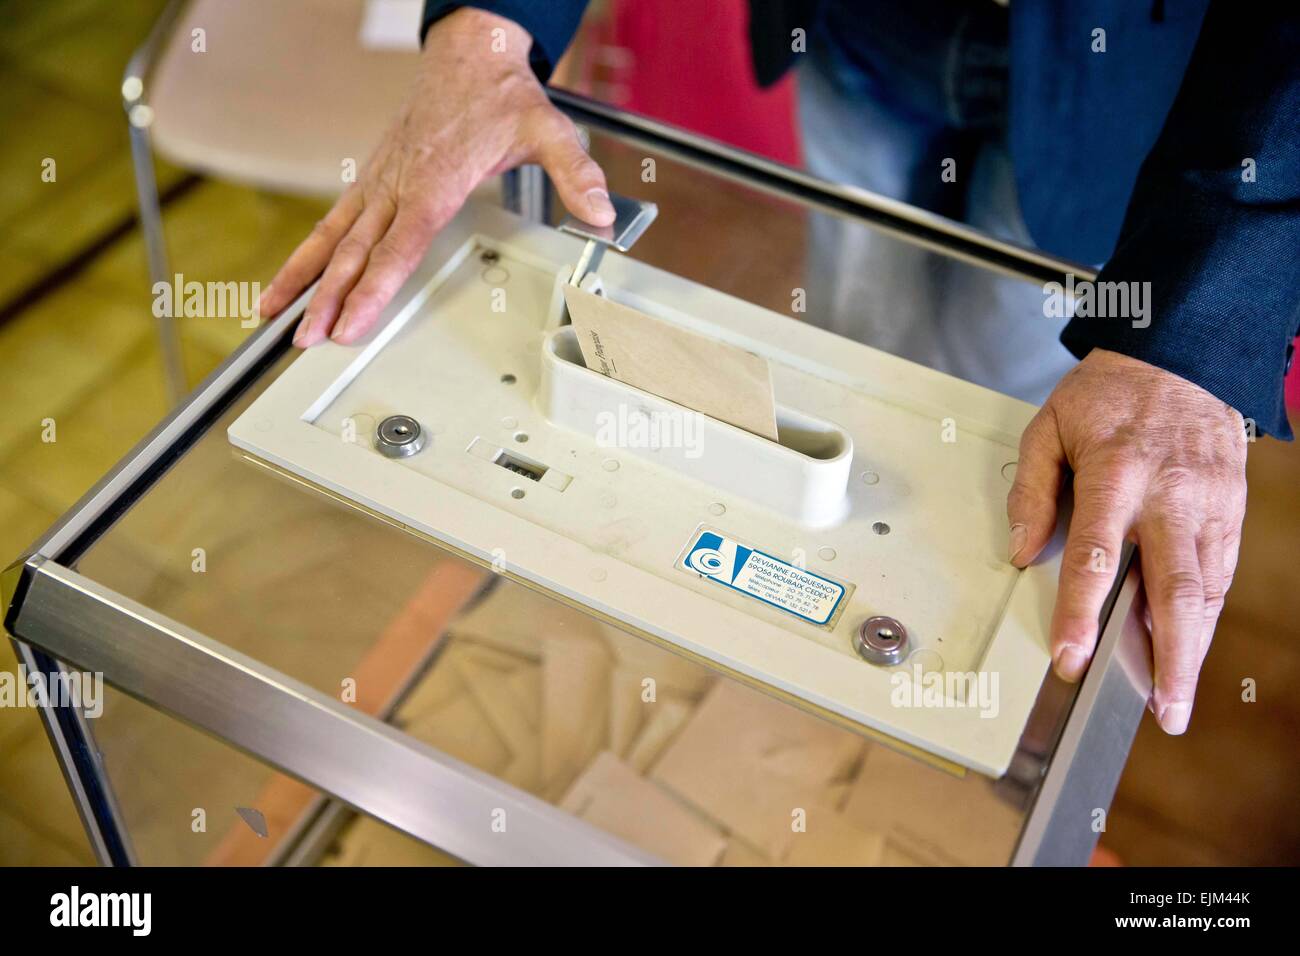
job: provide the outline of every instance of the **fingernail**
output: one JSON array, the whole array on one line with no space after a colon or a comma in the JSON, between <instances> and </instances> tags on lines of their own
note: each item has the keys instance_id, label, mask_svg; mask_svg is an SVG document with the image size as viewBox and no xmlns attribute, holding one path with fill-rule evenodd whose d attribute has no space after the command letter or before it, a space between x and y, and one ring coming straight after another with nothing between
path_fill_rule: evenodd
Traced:
<instances>
[{"instance_id":1,"label":"fingernail","mask_svg":"<svg viewBox=\"0 0 1300 956\"><path fill-rule=\"evenodd\" d=\"M1021 523L1017 523L1010 526L1009 560L1014 560L1016 557L1025 546L1027 541L1027 526Z\"/></svg>"},{"instance_id":2,"label":"fingernail","mask_svg":"<svg viewBox=\"0 0 1300 956\"><path fill-rule=\"evenodd\" d=\"M590 211L598 215L602 214L611 216L615 215L615 211L607 191L599 188L593 188L587 192L585 197Z\"/></svg>"},{"instance_id":3,"label":"fingernail","mask_svg":"<svg viewBox=\"0 0 1300 956\"><path fill-rule=\"evenodd\" d=\"M1062 679L1072 682L1076 682L1082 677L1088 662L1088 656L1079 646L1072 644L1065 644L1058 649L1054 658L1054 668L1056 672Z\"/></svg>"},{"instance_id":4,"label":"fingernail","mask_svg":"<svg viewBox=\"0 0 1300 956\"><path fill-rule=\"evenodd\" d=\"M1165 706L1157 718L1161 727L1168 735L1182 735L1188 727L1191 710L1190 702L1174 702Z\"/></svg>"},{"instance_id":5,"label":"fingernail","mask_svg":"<svg viewBox=\"0 0 1300 956\"><path fill-rule=\"evenodd\" d=\"M333 341L340 341L343 333L350 320L350 316L345 313L339 317L330 336Z\"/></svg>"},{"instance_id":6,"label":"fingernail","mask_svg":"<svg viewBox=\"0 0 1300 956\"><path fill-rule=\"evenodd\" d=\"M312 317L306 316L300 321L293 338L293 344L300 347L304 344L312 323Z\"/></svg>"}]
</instances>

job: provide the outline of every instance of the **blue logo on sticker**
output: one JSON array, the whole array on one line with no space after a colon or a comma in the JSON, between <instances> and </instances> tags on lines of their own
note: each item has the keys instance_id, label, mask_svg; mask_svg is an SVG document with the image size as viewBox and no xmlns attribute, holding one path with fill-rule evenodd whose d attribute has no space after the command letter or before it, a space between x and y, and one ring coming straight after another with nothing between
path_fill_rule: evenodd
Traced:
<instances>
[{"instance_id":1,"label":"blue logo on sticker","mask_svg":"<svg viewBox=\"0 0 1300 956\"><path fill-rule=\"evenodd\" d=\"M716 532L702 530L682 560L683 568L761 602L780 609L819 626L826 626L847 593L844 585L798 567L764 552L743 545Z\"/></svg>"},{"instance_id":2,"label":"blue logo on sticker","mask_svg":"<svg viewBox=\"0 0 1300 956\"><path fill-rule=\"evenodd\" d=\"M753 551L719 535L711 532L703 532L685 559L687 566L705 576L716 579L725 584L731 584Z\"/></svg>"}]
</instances>

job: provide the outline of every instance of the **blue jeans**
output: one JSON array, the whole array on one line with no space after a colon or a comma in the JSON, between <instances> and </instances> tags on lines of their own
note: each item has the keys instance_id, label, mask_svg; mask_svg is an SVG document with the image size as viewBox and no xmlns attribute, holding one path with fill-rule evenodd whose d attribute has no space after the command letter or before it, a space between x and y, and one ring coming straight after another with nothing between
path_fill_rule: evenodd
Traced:
<instances>
[{"instance_id":1,"label":"blue jeans","mask_svg":"<svg viewBox=\"0 0 1300 956\"><path fill-rule=\"evenodd\" d=\"M1005 132L1006 70L1005 12L990 2L983 8L970 0L913 0L906 4L889 3L870 31L835 28L836 16L867 16L874 4L831 4L827 19L814 34L799 73L799 109L807 169L821 178L866 189L953 218L1012 243L1033 245L1019 211ZM814 215L808 271L808 318L816 324L897 355L1037 404L1076 361L1057 339L1066 321L1043 316L1043 287L956 261L836 216ZM944 182L945 160L953 160L954 182ZM837 38L853 37L852 47Z\"/></svg>"}]
</instances>

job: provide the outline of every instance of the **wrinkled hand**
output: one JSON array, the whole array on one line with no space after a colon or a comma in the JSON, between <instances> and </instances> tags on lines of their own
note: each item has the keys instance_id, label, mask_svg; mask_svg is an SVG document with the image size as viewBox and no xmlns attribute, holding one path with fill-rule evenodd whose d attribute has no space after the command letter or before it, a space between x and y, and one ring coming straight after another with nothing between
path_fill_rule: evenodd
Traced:
<instances>
[{"instance_id":1,"label":"wrinkled hand","mask_svg":"<svg viewBox=\"0 0 1300 956\"><path fill-rule=\"evenodd\" d=\"M369 332L387 304L416 267L435 234L455 215L472 189L484 179L523 163L538 162L548 171L564 204L574 215L596 225L610 225L615 217L601 169L584 151L573 124L551 105L527 62L532 38L512 20L464 7L441 20L428 32L416 83L393 124L360 174L275 276L259 302L260 315L277 314L320 274L321 281L293 338L296 345L307 348L329 337L347 345Z\"/></svg>"},{"instance_id":2,"label":"wrinkled hand","mask_svg":"<svg viewBox=\"0 0 1300 956\"><path fill-rule=\"evenodd\" d=\"M1055 523L1057 495L1068 467L1074 474L1074 510L1063 558L1051 633L1053 662L1058 675L1072 681L1080 679L1096 647L1099 612L1111 586L1125 538L1135 541L1139 548L1154 651L1154 691L1149 705L1165 732L1178 735L1187 728L1198 675L1235 569L1246 500L1245 462L1247 446L1243 418L1232 408L1192 383L1137 359L1096 349L1062 379L1022 436L1016 478L1008 499L1011 562L1021 568L1031 563L1050 539Z\"/></svg>"}]
</instances>

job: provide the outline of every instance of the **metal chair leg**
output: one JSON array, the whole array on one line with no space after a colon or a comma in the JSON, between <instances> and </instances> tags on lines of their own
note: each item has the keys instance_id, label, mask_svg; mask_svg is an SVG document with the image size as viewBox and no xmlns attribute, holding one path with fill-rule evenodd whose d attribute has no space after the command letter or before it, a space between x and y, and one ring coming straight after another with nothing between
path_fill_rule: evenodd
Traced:
<instances>
[{"instance_id":1,"label":"metal chair leg","mask_svg":"<svg viewBox=\"0 0 1300 956\"><path fill-rule=\"evenodd\" d=\"M146 104L138 104L128 110L129 133L141 224L147 254L150 288L159 282L171 282L149 127L152 117ZM174 316L163 315L156 318L158 339L170 399L174 405L189 392L184 366L179 331Z\"/></svg>"},{"instance_id":2,"label":"metal chair leg","mask_svg":"<svg viewBox=\"0 0 1300 956\"><path fill-rule=\"evenodd\" d=\"M158 54L186 4L184 0L172 0L157 21L145 42L134 54L125 71L121 89L128 127L141 226L147 253L150 288L159 282L171 282L152 145L151 129L153 114L146 97L146 86ZM157 333L169 397L174 405L190 391L185 371L179 331L174 316L157 317Z\"/></svg>"}]
</instances>

